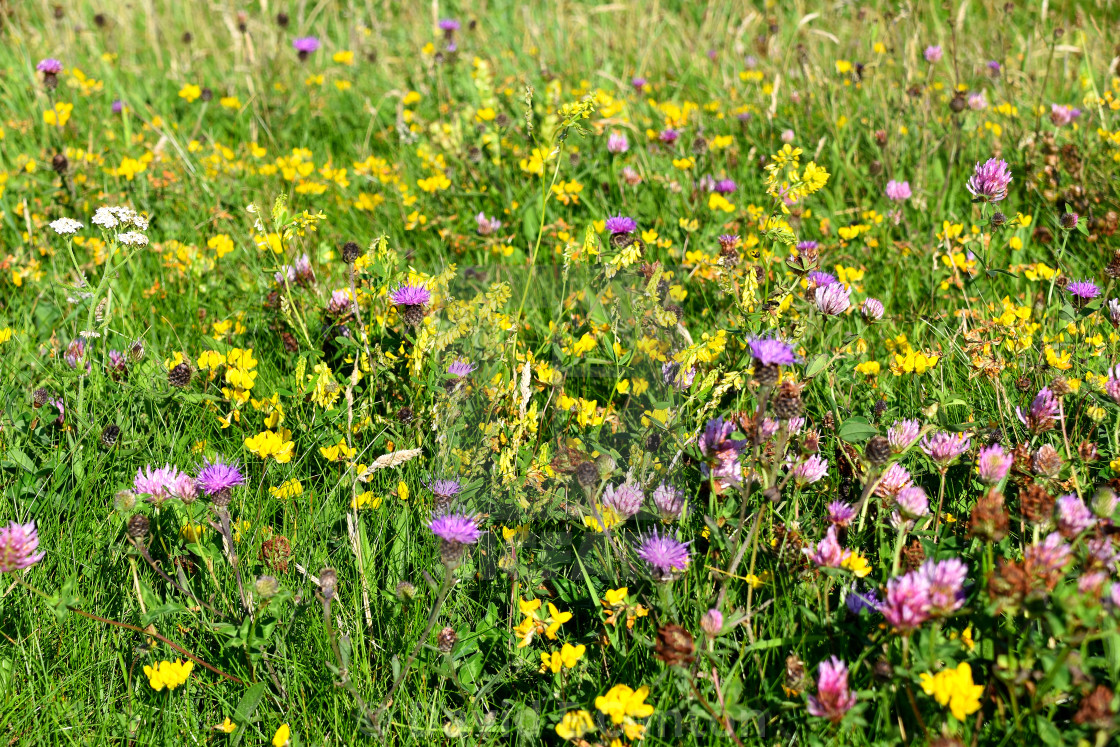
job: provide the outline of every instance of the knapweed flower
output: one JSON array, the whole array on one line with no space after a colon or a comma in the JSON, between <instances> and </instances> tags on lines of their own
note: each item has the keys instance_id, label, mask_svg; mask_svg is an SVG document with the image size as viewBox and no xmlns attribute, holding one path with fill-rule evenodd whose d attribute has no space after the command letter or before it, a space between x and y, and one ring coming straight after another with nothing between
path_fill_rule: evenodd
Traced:
<instances>
[{"instance_id":1,"label":"knapweed flower","mask_svg":"<svg viewBox=\"0 0 1120 747\"><path fill-rule=\"evenodd\" d=\"M620 215L615 216L609 216L605 221L605 227L608 232L612 234L630 234L637 230L637 222L632 218Z\"/></svg>"},{"instance_id":2,"label":"knapweed flower","mask_svg":"<svg viewBox=\"0 0 1120 747\"><path fill-rule=\"evenodd\" d=\"M927 494L920 486L911 485L898 491L895 497L895 501L899 512L905 519L916 520L929 514L929 502Z\"/></svg>"},{"instance_id":3,"label":"knapweed flower","mask_svg":"<svg viewBox=\"0 0 1120 747\"><path fill-rule=\"evenodd\" d=\"M808 289L815 292L816 289L822 287L834 284L838 282L835 276L826 272L816 270L809 272L806 276L806 281Z\"/></svg>"},{"instance_id":4,"label":"knapweed flower","mask_svg":"<svg viewBox=\"0 0 1120 747\"><path fill-rule=\"evenodd\" d=\"M849 688L849 672L845 663L839 658L833 656L818 665L817 694L808 696L808 710L811 715L828 719L834 723L839 723L843 717L856 704L856 696Z\"/></svg>"},{"instance_id":5,"label":"knapweed flower","mask_svg":"<svg viewBox=\"0 0 1120 747\"><path fill-rule=\"evenodd\" d=\"M683 509L685 498L683 491L670 484L662 482L652 493L650 498L658 511L662 520L668 522L679 518Z\"/></svg>"},{"instance_id":6,"label":"knapweed flower","mask_svg":"<svg viewBox=\"0 0 1120 747\"><path fill-rule=\"evenodd\" d=\"M608 136L607 145L608 152L615 154L626 153L629 149L629 141L625 134L613 132Z\"/></svg>"},{"instance_id":7,"label":"knapweed flower","mask_svg":"<svg viewBox=\"0 0 1120 747\"><path fill-rule=\"evenodd\" d=\"M890 200L898 202L908 200L912 195L911 189L908 181L901 181L889 180L886 186L886 195Z\"/></svg>"},{"instance_id":8,"label":"knapweed flower","mask_svg":"<svg viewBox=\"0 0 1120 747\"><path fill-rule=\"evenodd\" d=\"M887 438L893 452L897 454L905 451L917 441L921 430L921 424L918 420L906 419L893 423L888 430Z\"/></svg>"},{"instance_id":9,"label":"knapweed flower","mask_svg":"<svg viewBox=\"0 0 1120 747\"><path fill-rule=\"evenodd\" d=\"M1090 281L1079 281L1069 283L1066 287L1066 291L1070 294L1075 305L1080 306L1084 305L1093 299L1101 295L1101 290L1096 284Z\"/></svg>"},{"instance_id":10,"label":"knapweed flower","mask_svg":"<svg viewBox=\"0 0 1120 747\"><path fill-rule=\"evenodd\" d=\"M484 212L479 212L475 217L478 235L487 236L501 229L503 223L495 217L487 217Z\"/></svg>"},{"instance_id":11,"label":"knapweed flower","mask_svg":"<svg viewBox=\"0 0 1120 747\"><path fill-rule=\"evenodd\" d=\"M645 718L653 714L655 707L644 702L649 692L649 688L644 686L635 690L624 684L614 685L606 694L595 698L595 707L602 713L610 718L612 723L617 726L621 725L628 740L639 741L644 737L644 725L637 723L634 719Z\"/></svg>"},{"instance_id":12,"label":"knapweed flower","mask_svg":"<svg viewBox=\"0 0 1120 747\"><path fill-rule=\"evenodd\" d=\"M683 543L668 535L660 535L656 527L651 534L642 540L637 550L638 556L646 562L654 576L661 580L671 580L680 572L686 570L690 562L689 543Z\"/></svg>"},{"instance_id":13,"label":"knapweed flower","mask_svg":"<svg viewBox=\"0 0 1120 747\"><path fill-rule=\"evenodd\" d=\"M9 573L19 570L27 569L44 558L46 553L35 553L40 544L34 520L24 525L13 521L5 527L0 529L0 573Z\"/></svg>"},{"instance_id":14,"label":"knapweed flower","mask_svg":"<svg viewBox=\"0 0 1120 747\"><path fill-rule=\"evenodd\" d=\"M478 526L476 517L463 514L451 513L445 513L434 517L427 526L440 541L440 554L442 562L449 568L456 568L462 560L466 553L468 546L476 543L483 533Z\"/></svg>"},{"instance_id":15,"label":"knapweed flower","mask_svg":"<svg viewBox=\"0 0 1120 747\"><path fill-rule=\"evenodd\" d=\"M1040 433L1054 427L1055 422L1059 419L1060 410L1057 398L1049 387L1043 387L1034 398L1028 411L1024 412L1020 407L1015 408L1018 419L1035 433Z\"/></svg>"},{"instance_id":16,"label":"knapweed flower","mask_svg":"<svg viewBox=\"0 0 1120 747\"><path fill-rule=\"evenodd\" d=\"M941 60L943 55L942 49L940 45L930 45L924 51L924 57L927 62L931 64L935 64Z\"/></svg>"},{"instance_id":17,"label":"knapweed flower","mask_svg":"<svg viewBox=\"0 0 1120 747\"><path fill-rule=\"evenodd\" d=\"M461 28L459 20L448 18L439 20L438 27L445 32L453 32L457 31Z\"/></svg>"},{"instance_id":18,"label":"knapweed flower","mask_svg":"<svg viewBox=\"0 0 1120 747\"><path fill-rule=\"evenodd\" d=\"M737 188L737 183L730 179L723 179L715 183L713 191L714 191L720 194L729 194L735 192Z\"/></svg>"},{"instance_id":19,"label":"knapweed flower","mask_svg":"<svg viewBox=\"0 0 1120 747\"><path fill-rule=\"evenodd\" d=\"M624 520L637 514L641 507L643 500L643 494L639 483L629 479L616 487L612 485L607 485L603 492L602 501L608 508L612 509Z\"/></svg>"},{"instance_id":20,"label":"knapweed flower","mask_svg":"<svg viewBox=\"0 0 1120 747\"><path fill-rule=\"evenodd\" d=\"M788 366L796 363L797 359L792 347L780 339L764 337L750 339L748 344L755 364L762 366Z\"/></svg>"},{"instance_id":21,"label":"knapweed flower","mask_svg":"<svg viewBox=\"0 0 1120 747\"><path fill-rule=\"evenodd\" d=\"M876 485L874 493L883 498L894 498L904 489L910 487L913 483L909 472L902 464L895 463L886 469Z\"/></svg>"},{"instance_id":22,"label":"knapweed flower","mask_svg":"<svg viewBox=\"0 0 1120 747\"><path fill-rule=\"evenodd\" d=\"M175 467L168 465L153 470L150 465L137 470L133 488L136 493L150 496L155 499L165 499L171 496L172 489L180 479L183 473Z\"/></svg>"},{"instance_id":23,"label":"knapweed flower","mask_svg":"<svg viewBox=\"0 0 1120 747\"><path fill-rule=\"evenodd\" d=\"M402 307L402 316L407 323L414 327L420 324L426 313L426 307L431 301L431 293L422 285L405 285L399 286L390 293L390 298L393 303Z\"/></svg>"},{"instance_id":24,"label":"knapweed flower","mask_svg":"<svg viewBox=\"0 0 1120 747\"><path fill-rule=\"evenodd\" d=\"M888 580L884 599L878 607L888 624L902 632L913 631L929 618L930 601L929 596L929 582L925 576L917 572L912 572Z\"/></svg>"},{"instance_id":25,"label":"knapweed flower","mask_svg":"<svg viewBox=\"0 0 1120 747\"><path fill-rule=\"evenodd\" d=\"M936 674L924 673L920 676L922 689L926 694L934 697L941 706L948 706L952 714L958 721L962 721L980 709L980 698L985 686L974 684L970 666L967 662L962 662L954 669L946 669Z\"/></svg>"},{"instance_id":26,"label":"knapweed flower","mask_svg":"<svg viewBox=\"0 0 1120 747\"><path fill-rule=\"evenodd\" d=\"M862 316L866 322L874 322L880 320L883 316L885 311L883 303L877 299L873 298L867 298L862 305L860 311Z\"/></svg>"},{"instance_id":27,"label":"knapweed flower","mask_svg":"<svg viewBox=\"0 0 1120 747\"><path fill-rule=\"evenodd\" d=\"M446 504L450 502L461 491L461 487L460 483L454 480L438 479L440 480L429 480L424 482L425 486L430 490L439 502Z\"/></svg>"},{"instance_id":28,"label":"knapweed flower","mask_svg":"<svg viewBox=\"0 0 1120 747\"><path fill-rule=\"evenodd\" d=\"M456 358L447 368L448 373L460 379L465 378L478 367L473 365L465 359L461 358Z\"/></svg>"},{"instance_id":29,"label":"knapweed flower","mask_svg":"<svg viewBox=\"0 0 1120 747\"><path fill-rule=\"evenodd\" d=\"M973 175L969 179L966 186L976 201L998 202L1006 198L1009 185L1012 180L1011 172L1007 163L1003 159L991 158L982 165L977 161Z\"/></svg>"},{"instance_id":30,"label":"knapweed flower","mask_svg":"<svg viewBox=\"0 0 1120 747\"><path fill-rule=\"evenodd\" d=\"M1070 107L1066 105L1052 104L1050 115L1051 122L1058 127L1066 126L1079 117L1081 113L1080 109Z\"/></svg>"},{"instance_id":31,"label":"knapweed flower","mask_svg":"<svg viewBox=\"0 0 1120 747\"><path fill-rule=\"evenodd\" d=\"M305 60L312 53L318 50L320 46L320 42L317 37L311 36L306 37L298 37L292 40L293 49L297 52L300 59Z\"/></svg>"},{"instance_id":32,"label":"knapweed flower","mask_svg":"<svg viewBox=\"0 0 1120 747\"><path fill-rule=\"evenodd\" d=\"M171 691L184 684L191 673L195 664L191 661L183 662L178 658L173 662L165 661L159 662L154 666L144 665L143 670L149 681L150 685L156 692L161 691L165 688Z\"/></svg>"},{"instance_id":33,"label":"knapweed flower","mask_svg":"<svg viewBox=\"0 0 1120 747\"><path fill-rule=\"evenodd\" d=\"M647 85L647 80L643 77L632 77L631 84L634 89L639 92Z\"/></svg>"},{"instance_id":34,"label":"knapweed flower","mask_svg":"<svg viewBox=\"0 0 1120 747\"><path fill-rule=\"evenodd\" d=\"M843 501L835 501L827 504L827 519L830 523L840 527L848 527L857 515L856 509L850 504Z\"/></svg>"},{"instance_id":35,"label":"knapweed flower","mask_svg":"<svg viewBox=\"0 0 1120 747\"><path fill-rule=\"evenodd\" d=\"M209 496L213 496L241 485L245 483L245 478L240 471L237 462L227 463L219 454L214 461L204 460L204 464L197 477L198 487Z\"/></svg>"},{"instance_id":36,"label":"knapweed flower","mask_svg":"<svg viewBox=\"0 0 1120 747\"><path fill-rule=\"evenodd\" d=\"M83 228L83 224L76 220L69 218L61 218L50 223L50 227L59 235L72 235Z\"/></svg>"},{"instance_id":37,"label":"knapweed flower","mask_svg":"<svg viewBox=\"0 0 1120 747\"><path fill-rule=\"evenodd\" d=\"M834 283L829 285L818 287L815 291L814 298L816 305L822 314L830 316L840 315L850 307L850 289L842 283Z\"/></svg>"},{"instance_id":38,"label":"knapweed flower","mask_svg":"<svg viewBox=\"0 0 1120 747\"><path fill-rule=\"evenodd\" d=\"M1056 502L1057 522L1058 529L1064 537L1072 538L1095 525L1097 520L1092 512L1076 494L1069 494L1059 497Z\"/></svg>"},{"instance_id":39,"label":"knapweed flower","mask_svg":"<svg viewBox=\"0 0 1120 747\"><path fill-rule=\"evenodd\" d=\"M955 461L969 449L971 444L971 437L966 433L954 433L943 431L938 431L923 438L920 445L921 450L940 467L946 467Z\"/></svg>"},{"instance_id":40,"label":"knapweed flower","mask_svg":"<svg viewBox=\"0 0 1120 747\"><path fill-rule=\"evenodd\" d=\"M671 128L667 128L658 134L658 140L665 144L674 144L679 138L680 134L678 130Z\"/></svg>"},{"instance_id":41,"label":"knapweed flower","mask_svg":"<svg viewBox=\"0 0 1120 747\"><path fill-rule=\"evenodd\" d=\"M1014 456L1007 452L998 444L992 444L981 449L977 458L977 465L980 481L988 485L996 485L1006 477L1014 460Z\"/></svg>"},{"instance_id":42,"label":"knapweed flower","mask_svg":"<svg viewBox=\"0 0 1120 747\"><path fill-rule=\"evenodd\" d=\"M59 74L63 71L63 65L59 60L52 58L44 58L37 63L36 70L46 75L55 76Z\"/></svg>"},{"instance_id":43,"label":"knapweed flower","mask_svg":"<svg viewBox=\"0 0 1120 747\"><path fill-rule=\"evenodd\" d=\"M827 475L828 469L828 462L818 455L814 454L798 463L793 469L793 477L799 485L803 485L815 483Z\"/></svg>"},{"instance_id":44,"label":"knapweed flower","mask_svg":"<svg viewBox=\"0 0 1120 747\"><path fill-rule=\"evenodd\" d=\"M964 583L967 578L968 567L956 557L941 561L926 561L917 572L923 576L928 583L929 613L934 616L942 616L947 615L961 608L965 601Z\"/></svg>"}]
</instances>

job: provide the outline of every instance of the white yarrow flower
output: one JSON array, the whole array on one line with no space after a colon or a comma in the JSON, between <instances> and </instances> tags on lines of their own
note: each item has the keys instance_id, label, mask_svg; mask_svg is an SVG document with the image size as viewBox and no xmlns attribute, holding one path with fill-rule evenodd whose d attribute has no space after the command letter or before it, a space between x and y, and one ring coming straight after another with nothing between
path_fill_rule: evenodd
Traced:
<instances>
[{"instance_id":1,"label":"white yarrow flower","mask_svg":"<svg viewBox=\"0 0 1120 747\"><path fill-rule=\"evenodd\" d=\"M71 218L61 218L50 223L50 227L59 235L71 235L83 228L83 224Z\"/></svg>"},{"instance_id":2,"label":"white yarrow flower","mask_svg":"<svg viewBox=\"0 0 1120 747\"><path fill-rule=\"evenodd\" d=\"M120 224L112 209L107 207L100 207L95 213L92 219L93 223L106 229L112 229Z\"/></svg>"},{"instance_id":3,"label":"white yarrow flower","mask_svg":"<svg viewBox=\"0 0 1120 747\"><path fill-rule=\"evenodd\" d=\"M137 232L126 232L118 235L117 240L126 245L133 246L142 246L147 245L149 240L144 234Z\"/></svg>"}]
</instances>

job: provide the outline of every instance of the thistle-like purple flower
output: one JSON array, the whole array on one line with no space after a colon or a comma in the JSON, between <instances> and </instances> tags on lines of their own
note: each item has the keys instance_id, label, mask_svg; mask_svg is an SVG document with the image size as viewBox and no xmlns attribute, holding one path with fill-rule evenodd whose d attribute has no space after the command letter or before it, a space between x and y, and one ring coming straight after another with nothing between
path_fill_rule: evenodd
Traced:
<instances>
[{"instance_id":1,"label":"thistle-like purple flower","mask_svg":"<svg viewBox=\"0 0 1120 747\"><path fill-rule=\"evenodd\" d=\"M444 479L434 480L429 479L423 483L441 503L448 503L461 491L461 487L460 483L454 480L448 480Z\"/></svg>"},{"instance_id":2,"label":"thistle-like purple flower","mask_svg":"<svg viewBox=\"0 0 1120 747\"><path fill-rule=\"evenodd\" d=\"M849 690L849 672L845 663L833 655L830 659L821 662L818 667L817 694L808 696L808 711L813 716L825 718L835 724L840 722L844 716L856 704L856 695Z\"/></svg>"},{"instance_id":3,"label":"thistle-like purple flower","mask_svg":"<svg viewBox=\"0 0 1120 747\"><path fill-rule=\"evenodd\" d=\"M630 234L637 230L637 224L634 219L626 216L618 215L616 216L609 216L605 221L605 227L608 232L612 234Z\"/></svg>"},{"instance_id":4,"label":"thistle-like purple flower","mask_svg":"<svg viewBox=\"0 0 1120 747\"><path fill-rule=\"evenodd\" d=\"M448 18L439 20L438 27L445 32L454 32L460 30L461 26L459 20Z\"/></svg>"},{"instance_id":5,"label":"thistle-like purple flower","mask_svg":"<svg viewBox=\"0 0 1120 747\"><path fill-rule=\"evenodd\" d=\"M917 441L921 430L921 423L917 420L905 419L900 421L895 421L889 429L887 436L892 452L897 454L905 451Z\"/></svg>"},{"instance_id":6,"label":"thistle-like purple flower","mask_svg":"<svg viewBox=\"0 0 1120 747\"><path fill-rule=\"evenodd\" d=\"M943 53L942 49L940 45L930 45L924 51L924 57L927 62L931 64L934 64L938 62L942 59Z\"/></svg>"},{"instance_id":7,"label":"thistle-like purple flower","mask_svg":"<svg viewBox=\"0 0 1120 747\"><path fill-rule=\"evenodd\" d=\"M680 133L676 129L668 128L659 133L658 136L659 141L666 144L673 144L678 140Z\"/></svg>"},{"instance_id":8,"label":"thistle-like purple flower","mask_svg":"<svg viewBox=\"0 0 1120 747\"><path fill-rule=\"evenodd\" d=\"M917 572L923 576L928 583L929 592L929 614L936 616L948 615L963 606L965 600L964 583L967 578L968 566L956 557L941 561L926 561Z\"/></svg>"},{"instance_id":9,"label":"thistle-like purple flower","mask_svg":"<svg viewBox=\"0 0 1120 747\"><path fill-rule=\"evenodd\" d=\"M612 485L607 485L603 493L602 500L603 504L614 510L624 520L637 514L641 507L644 497L639 483L628 479L616 487Z\"/></svg>"},{"instance_id":10,"label":"thistle-like purple flower","mask_svg":"<svg viewBox=\"0 0 1120 747\"><path fill-rule=\"evenodd\" d=\"M929 618L930 602L929 579L919 572L912 572L888 580L885 597L878 609L884 616L887 623L901 632L907 633L917 628Z\"/></svg>"},{"instance_id":11,"label":"thistle-like purple flower","mask_svg":"<svg viewBox=\"0 0 1120 747\"><path fill-rule=\"evenodd\" d=\"M1072 538L1096 525L1097 520L1092 512L1076 494L1068 494L1060 497L1056 502L1057 522L1058 530L1064 537Z\"/></svg>"},{"instance_id":12,"label":"thistle-like purple flower","mask_svg":"<svg viewBox=\"0 0 1120 747\"><path fill-rule=\"evenodd\" d=\"M658 511L663 521L672 521L679 518L683 509L685 498L683 491L670 484L662 482L651 494L651 499Z\"/></svg>"},{"instance_id":13,"label":"thistle-like purple flower","mask_svg":"<svg viewBox=\"0 0 1120 747\"><path fill-rule=\"evenodd\" d=\"M1025 425L1037 434L1053 428L1055 423L1059 418L1060 409L1057 398L1049 387L1045 387L1038 392L1032 403L1028 412L1024 413L1020 407L1016 408L1017 417Z\"/></svg>"},{"instance_id":14,"label":"thistle-like purple flower","mask_svg":"<svg viewBox=\"0 0 1120 747\"><path fill-rule=\"evenodd\" d=\"M814 454L798 463L793 469L793 477L799 485L803 485L815 483L827 475L828 471L828 462L818 455Z\"/></svg>"},{"instance_id":15,"label":"thistle-like purple flower","mask_svg":"<svg viewBox=\"0 0 1120 747\"><path fill-rule=\"evenodd\" d=\"M633 77L631 81L631 85L639 92L647 85L647 80L643 77Z\"/></svg>"},{"instance_id":16,"label":"thistle-like purple flower","mask_svg":"<svg viewBox=\"0 0 1120 747\"><path fill-rule=\"evenodd\" d=\"M300 37L293 39L292 44L293 48L300 56L304 60L306 56L316 51L320 48L320 43L319 38L312 36Z\"/></svg>"},{"instance_id":17,"label":"thistle-like purple flower","mask_svg":"<svg viewBox=\"0 0 1120 747\"><path fill-rule=\"evenodd\" d=\"M995 485L1002 481L1007 475L1014 461L1014 457L1003 449L999 444L993 444L980 449L977 459L979 478L984 484Z\"/></svg>"},{"instance_id":18,"label":"thistle-like purple flower","mask_svg":"<svg viewBox=\"0 0 1120 747\"><path fill-rule=\"evenodd\" d=\"M238 462L226 462L220 454L213 462L206 460L197 477L197 486L208 496L213 496L223 491L232 489L245 483L245 477L240 471Z\"/></svg>"},{"instance_id":19,"label":"thistle-like purple flower","mask_svg":"<svg viewBox=\"0 0 1120 747\"><path fill-rule=\"evenodd\" d=\"M835 276L829 273L817 270L809 272L806 276L806 281L808 289L815 292L816 289L834 284L838 282Z\"/></svg>"},{"instance_id":20,"label":"thistle-like purple flower","mask_svg":"<svg viewBox=\"0 0 1120 747\"><path fill-rule=\"evenodd\" d=\"M703 433L700 437L698 443L701 453L709 460L716 458L725 452L732 452L737 456L747 442L743 440L730 439L730 435L735 429L735 424L718 417L709 420Z\"/></svg>"},{"instance_id":21,"label":"thistle-like purple flower","mask_svg":"<svg viewBox=\"0 0 1120 747\"><path fill-rule=\"evenodd\" d=\"M860 311L862 316L866 322L870 323L878 321L883 317L885 310L883 303L877 299L873 298L867 298L862 305Z\"/></svg>"},{"instance_id":22,"label":"thistle-like purple flower","mask_svg":"<svg viewBox=\"0 0 1120 747\"><path fill-rule=\"evenodd\" d=\"M1101 295L1101 290L1096 284L1090 281L1079 281L1070 283L1066 286L1066 290L1073 298L1075 305L1081 306Z\"/></svg>"},{"instance_id":23,"label":"thistle-like purple flower","mask_svg":"<svg viewBox=\"0 0 1120 747\"><path fill-rule=\"evenodd\" d=\"M451 513L446 513L433 518L427 525L430 531L443 541L450 543L457 543L462 546L476 543L483 533L479 528L475 517L463 514Z\"/></svg>"},{"instance_id":24,"label":"thistle-like purple flower","mask_svg":"<svg viewBox=\"0 0 1120 747\"><path fill-rule=\"evenodd\" d=\"M46 75L53 76L59 75L63 70L63 66L61 62L54 58L44 58L37 63L36 70Z\"/></svg>"},{"instance_id":25,"label":"thistle-like purple flower","mask_svg":"<svg viewBox=\"0 0 1120 747\"><path fill-rule=\"evenodd\" d=\"M891 200L897 202L901 202L910 199L912 192L908 181L901 181L889 180L886 186L885 192L887 197Z\"/></svg>"},{"instance_id":26,"label":"thistle-like purple flower","mask_svg":"<svg viewBox=\"0 0 1120 747\"><path fill-rule=\"evenodd\" d=\"M679 573L687 569L690 561L689 543L683 543L668 535L660 535L656 527L651 534L642 540L637 550L638 556L648 565L650 570L658 580L667 581L673 578Z\"/></svg>"},{"instance_id":27,"label":"thistle-like purple flower","mask_svg":"<svg viewBox=\"0 0 1120 747\"><path fill-rule=\"evenodd\" d=\"M0 573L9 573L28 568L46 557L44 553L36 553L39 543L37 531L34 521L24 524L20 524L14 521L9 523L7 527L0 528Z\"/></svg>"},{"instance_id":28,"label":"thistle-like purple flower","mask_svg":"<svg viewBox=\"0 0 1120 747\"><path fill-rule=\"evenodd\" d=\"M399 286L390 293L390 298L394 304L404 306L423 306L431 303L431 293L423 285L412 285L404 284Z\"/></svg>"},{"instance_id":29,"label":"thistle-like purple flower","mask_svg":"<svg viewBox=\"0 0 1120 747\"><path fill-rule=\"evenodd\" d=\"M970 448L972 438L966 433L952 433L944 431L940 431L929 435L922 439L920 447L925 454L942 468L946 467L954 462Z\"/></svg>"},{"instance_id":30,"label":"thistle-like purple flower","mask_svg":"<svg viewBox=\"0 0 1120 747\"><path fill-rule=\"evenodd\" d=\"M737 188L736 182L730 179L721 179L714 186L714 191L721 194L727 194L735 192Z\"/></svg>"},{"instance_id":31,"label":"thistle-like purple flower","mask_svg":"<svg viewBox=\"0 0 1120 747\"><path fill-rule=\"evenodd\" d=\"M856 509L850 504L843 501L835 501L827 504L827 520L832 524L842 528L850 525L857 515Z\"/></svg>"},{"instance_id":32,"label":"thistle-like purple flower","mask_svg":"<svg viewBox=\"0 0 1120 747\"><path fill-rule=\"evenodd\" d=\"M774 338L759 337L749 340L750 351L755 363L762 366L781 365L789 366L796 363L797 359L791 346L781 340Z\"/></svg>"},{"instance_id":33,"label":"thistle-like purple flower","mask_svg":"<svg viewBox=\"0 0 1120 747\"><path fill-rule=\"evenodd\" d=\"M455 376L460 379L466 378L471 373L478 368L465 359L461 358L456 358L448 367L447 372Z\"/></svg>"},{"instance_id":34,"label":"thistle-like purple flower","mask_svg":"<svg viewBox=\"0 0 1120 747\"><path fill-rule=\"evenodd\" d=\"M1006 198L1009 185L1012 180L1011 172L1007 163L1003 159L991 158L983 164L977 163L973 174L969 179L966 186L976 201L998 202Z\"/></svg>"},{"instance_id":35,"label":"thistle-like purple flower","mask_svg":"<svg viewBox=\"0 0 1120 747\"><path fill-rule=\"evenodd\" d=\"M834 283L826 286L817 287L814 294L815 303L822 314L829 316L839 315L848 309L850 305L850 289L842 283Z\"/></svg>"}]
</instances>

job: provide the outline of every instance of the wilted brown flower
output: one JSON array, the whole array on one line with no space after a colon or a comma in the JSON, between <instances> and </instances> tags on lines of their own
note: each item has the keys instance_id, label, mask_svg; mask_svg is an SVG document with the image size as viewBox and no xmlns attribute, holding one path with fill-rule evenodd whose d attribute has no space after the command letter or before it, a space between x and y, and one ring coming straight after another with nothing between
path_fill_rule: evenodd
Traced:
<instances>
[{"instance_id":1,"label":"wilted brown flower","mask_svg":"<svg viewBox=\"0 0 1120 747\"><path fill-rule=\"evenodd\" d=\"M679 665L684 666L690 664L695 657L694 653L695 649L693 639L690 633L682 627L676 624L671 623L661 627L657 632L658 640L654 647L656 657L669 666Z\"/></svg>"},{"instance_id":2,"label":"wilted brown flower","mask_svg":"<svg viewBox=\"0 0 1120 747\"><path fill-rule=\"evenodd\" d=\"M998 542L1007 536L1010 518L1004 504L1003 496L997 489L993 488L984 496L979 499L970 516L969 531L972 536L992 542Z\"/></svg>"}]
</instances>

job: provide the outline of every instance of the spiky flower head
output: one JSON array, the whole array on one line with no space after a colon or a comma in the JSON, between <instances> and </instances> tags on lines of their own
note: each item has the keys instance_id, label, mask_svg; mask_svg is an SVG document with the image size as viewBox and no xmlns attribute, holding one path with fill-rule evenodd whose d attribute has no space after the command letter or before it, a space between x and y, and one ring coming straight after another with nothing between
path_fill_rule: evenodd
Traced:
<instances>
[{"instance_id":1,"label":"spiky flower head","mask_svg":"<svg viewBox=\"0 0 1120 747\"><path fill-rule=\"evenodd\" d=\"M45 554L35 552L40 544L34 520L24 525L13 521L9 523L7 527L0 528L0 573L8 573L28 568L44 558Z\"/></svg>"},{"instance_id":2,"label":"spiky flower head","mask_svg":"<svg viewBox=\"0 0 1120 747\"><path fill-rule=\"evenodd\" d=\"M827 519L830 523L840 527L848 527L857 515L855 507L848 503L843 501L833 501L827 505Z\"/></svg>"},{"instance_id":3,"label":"spiky flower head","mask_svg":"<svg viewBox=\"0 0 1120 747\"><path fill-rule=\"evenodd\" d=\"M390 299L394 304L402 306L425 306L431 302L431 293L422 285L418 285L403 284L394 289L390 294Z\"/></svg>"},{"instance_id":4,"label":"spiky flower head","mask_svg":"<svg viewBox=\"0 0 1120 747\"><path fill-rule=\"evenodd\" d=\"M461 379L467 377L472 372L478 368L465 359L461 358L456 358L448 367L447 372Z\"/></svg>"},{"instance_id":5,"label":"spiky flower head","mask_svg":"<svg viewBox=\"0 0 1120 747\"><path fill-rule=\"evenodd\" d=\"M435 517L429 522L428 527L438 538L447 542L454 542L465 545L476 543L484 533L478 526L476 518L470 515L454 513L446 513Z\"/></svg>"},{"instance_id":6,"label":"spiky flower head","mask_svg":"<svg viewBox=\"0 0 1120 747\"><path fill-rule=\"evenodd\" d=\"M299 37L292 40L292 47L303 57L318 50L320 46L320 42L318 38L313 36Z\"/></svg>"},{"instance_id":7,"label":"spiky flower head","mask_svg":"<svg viewBox=\"0 0 1120 747\"><path fill-rule=\"evenodd\" d=\"M183 473L175 467L168 465L154 469L149 465L139 469L134 480L134 491L138 494L148 495L157 500L164 499L171 497L171 490L177 483Z\"/></svg>"},{"instance_id":8,"label":"spiky flower head","mask_svg":"<svg viewBox=\"0 0 1120 747\"><path fill-rule=\"evenodd\" d=\"M637 230L637 224L634 219L626 216L619 215L617 216L609 216L605 222L605 227L608 232L612 234L630 234Z\"/></svg>"},{"instance_id":9,"label":"spiky flower head","mask_svg":"<svg viewBox=\"0 0 1120 747\"><path fill-rule=\"evenodd\" d=\"M637 554L648 566L651 572L660 580L671 580L680 572L686 570L690 562L689 543L683 543L668 535L661 535L655 527L652 533L641 541L637 550Z\"/></svg>"},{"instance_id":10,"label":"spiky flower head","mask_svg":"<svg viewBox=\"0 0 1120 747\"><path fill-rule=\"evenodd\" d=\"M1009 185L1012 180L1010 169L1007 163L1003 159L991 158L983 164L977 162L973 174L969 179L966 186L976 201L997 202L1006 198Z\"/></svg>"},{"instance_id":11,"label":"spiky flower head","mask_svg":"<svg viewBox=\"0 0 1120 747\"><path fill-rule=\"evenodd\" d=\"M1093 299L1101 295L1101 290L1096 284L1090 281L1078 281L1069 283L1065 289L1073 298L1074 303L1079 306L1087 303Z\"/></svg>"},{"instance_id":12,"label":"spiky flower head","mask_svg":"<svg viewBox=\"0 0 1120 747\"><path fill-rule=\"evenodd\" d=\"M63 70L63 66L61 62L54 58L44 58L37 63L36 70L49 76L54 76L60 74Z\"/></svg>"},{"instance_id":13,"label":"spiky flower head","mask_svg":"<svg viewBox=\"0 0 1120 747\"><path fill-rule=\"evenodd\" d=\"M240 471L238 462L226 462L220 454L213 462L205 460L197 478L198 487L208 496L213 496L225 490L229 490L245 483L245 478Z\"/></svg>"},{"instance_id":14,"label":"spiky flower head","mask_svg":"<svg viewBox=\"0 0 1120 747\"><path fill-rule=\"evenodd\" d=\"M762 366L783 365L788 366L797 363L797 358L791 346L777 338L761 337L750 339L748 344L754 361Z\"/></svg>"}]
</instances>

